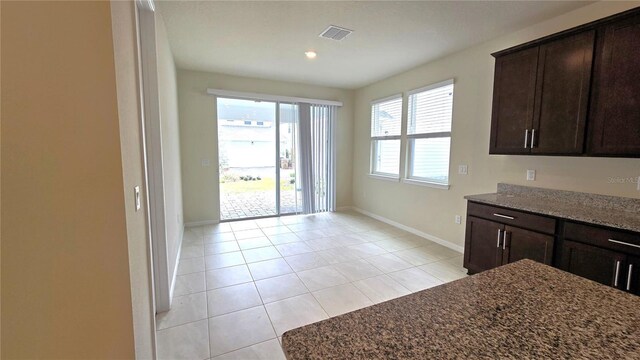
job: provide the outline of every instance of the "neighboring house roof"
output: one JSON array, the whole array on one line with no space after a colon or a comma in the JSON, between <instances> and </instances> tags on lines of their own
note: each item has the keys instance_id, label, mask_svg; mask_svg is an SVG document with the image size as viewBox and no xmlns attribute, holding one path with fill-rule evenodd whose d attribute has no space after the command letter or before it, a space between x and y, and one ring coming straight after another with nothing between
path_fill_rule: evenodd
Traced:
<instances>
[{"instance_id":1,"label":"neighboring house roof","mask_svg":"<svg viewBox=\"0 0 640 360\"><path fill-rule=\"evenodd\" d=\"M218 119L246 121L269 122L275 122L275 108L264 108L231 104L221 104L218 108ZM280 119L281 124L293 122L296 114L295 108L290 106L282 108L281 106Z\"/></svg>"},{"instance_id":2,"label":"neighboring house roof","mask_svg":"<svg viewBox=\"0 0 640 360\"><path fill-rule=\"evenodd\" d=\"M275 107L272 109L248 106L224 104L218 107L218 119L234 120L272 122L275 120Z\"/></svg>"}]
</instances>

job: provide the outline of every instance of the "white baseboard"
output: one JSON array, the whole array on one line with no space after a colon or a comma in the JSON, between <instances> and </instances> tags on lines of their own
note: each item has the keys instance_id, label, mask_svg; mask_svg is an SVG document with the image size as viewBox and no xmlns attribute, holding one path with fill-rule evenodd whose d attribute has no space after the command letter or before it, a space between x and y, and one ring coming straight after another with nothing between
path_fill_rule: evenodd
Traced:
<instances>
[{"instance_id":1,"label":"white baseboard","mask_svg":"<svg viewBox=\"0 0 640 360\"><path fill-rule=\"evenodd\" d=\"M340 212L338 211L346 211L353 210L353 206L340 206L342 207L338 207L337 206L336 211Z\"/></svg>"},{"instance_id":2,"label":"white baseboard","mask_svg":"<svg viewBox=\"0 0 640 360\"><path fill-rule=\"evenodd\" d=\"M201 221L191 222L185 223L184 226L188 228L188 227L192 227L208 225L212 225L220 223L219 220L204 220L206 221Z\"/></svg>"},{"instance_id":3,"label":"white baseboard","mask_svg":"<svg viewBox=\"0 0 640 360\"><path fill-rule=\"evenodd\" d=\"M464 253L464 247L457 245L443 239L402 224L397 222L354 206L349 207L344 207L348 210L353 210L362 214L383 222L416 235L439 244L451 249L460 253Z\"/></svg>"},{"instance_id":4,"label":"white baseboard","mask_svg":"<svg viewBox=\"0 0 640 360\"><path fill-rule=\"evenodd\" d=\"M180 239L176 256L175 267L173 272L173 276L171 282L169 293L170 298L169 299L170 308L173 300L173 295L176 282L177 273L181 255L182 243L184 236L184 225L180 233Z\"/></svg>"}]
</instances>

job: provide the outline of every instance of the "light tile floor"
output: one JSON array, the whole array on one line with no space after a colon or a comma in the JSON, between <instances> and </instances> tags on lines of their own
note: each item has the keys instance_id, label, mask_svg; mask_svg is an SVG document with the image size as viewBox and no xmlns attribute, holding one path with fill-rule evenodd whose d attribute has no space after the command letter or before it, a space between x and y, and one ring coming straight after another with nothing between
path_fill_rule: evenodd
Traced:
<instances>
[{"instance_id":1,"label":"light tile floor","mask_svg":"<svg viewBox=\"0 0 640 360\"><path fill-rule=\"evenodd\" d=\"M304 216L292 216L232 222L186 229L184 237L171 311L157 315L158 359L284 359L279 341L285 331L465 277L467 272L462 268L462 255L445 247L357 213L343 212Z\"/></svg>"}]
</instances>

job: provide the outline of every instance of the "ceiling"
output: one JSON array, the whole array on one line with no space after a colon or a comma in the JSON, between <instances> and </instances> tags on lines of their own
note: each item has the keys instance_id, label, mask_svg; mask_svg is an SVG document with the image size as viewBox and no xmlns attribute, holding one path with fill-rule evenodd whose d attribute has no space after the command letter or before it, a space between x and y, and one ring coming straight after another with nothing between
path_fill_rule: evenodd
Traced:
<instances>
[{"instance_id":1,"label":"ceiling","mask_svg":"<svg viewBox=\"0 0 640 360\"><path fill-rule=\"evenodd\" d=\"M368 1L304 1L292 2L212 1L158 1L158 8L164 20L177 67L187 69L345 88L357 88L512 31L520 29L586 5L591 2L551 1L395 1L390 2ZM340 43L317 36L329 25L335 25L355 30ZM316 50L318 57L310 61L303 53L310 49Z\"/></svg>"}]
</instances>

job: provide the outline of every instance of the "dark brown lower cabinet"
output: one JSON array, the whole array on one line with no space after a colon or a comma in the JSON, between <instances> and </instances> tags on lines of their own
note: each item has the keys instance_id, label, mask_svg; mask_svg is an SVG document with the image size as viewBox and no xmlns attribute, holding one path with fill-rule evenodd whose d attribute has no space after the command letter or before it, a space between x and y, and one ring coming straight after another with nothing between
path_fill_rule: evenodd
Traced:
<instances>
[{"instance_id":1,"label":"dark brown lower cabinet","mask_svg":"<svg viewBox=\"0 0 640 360\"><path fill-rule=\"evenodd\" d=\"M524 259L529 259L553 266L577 275L640 296L640 233L575 222L538 214L473 202L469 202L467 209L467 222L463 266L468 269L470 275Z\"/></svg>"},{"instance_id":2,"label":"dark brown lower cabinet","mask_svg":"<svg viewBox=\"0 0 640 360\"><path fill-rule=\"evenodd\" d=\"M566 240L563 244L562 257L560 268L566 271L609 286L638 295L640 295L640 257L633 256L620 252L604 249L594 246Z\"/></svg>"},{"instance_id":3,"label":"dark brown lower cabinet","mask_svg":"<svg viewBox=\"0 0 640 360\"><path fill-rule=\"evenodd\" d=\"M504 245L503 258L502 265L524 259L529 259L549 265L551 265L553 257L553 250L555 238L556 237L540 233L511 226L505 226L506 240L506 245Z\"/></svg>"},{"instance_id":4,"label":"dark brown lower cabinet","mask_svg":"<svg viewBox=\"0 0 640 360\"><path fill-rule=\"evenodd\" d=\"M623 267L626 256L625 254L573 241L565 240L562 247L562 254L560 268L566 271L609 286L618 287L622 286L621 275L624 271Z\"/></svg>"},{"instance_id":5,"label":"dark brown lower cabinet","mask_svg":"<svg viewBox=\"0 0 640 360\"><path fill-rule=\"evenodd\" d=\"M466 235L464 261L464 267L468 269L470 273L475 273L491 269L501 265L501 258L498 262L498 256L502 256L498 246L501 239L504 225L491 221L468 215L466 227Z\"/></svg>"},{"instance_id":6,"label":"dark brown lower cabinet","mask_svg":"<svg viewBox=\"0 0 640 360\"><path fill-rule=\"evenodd\" d=\"M629 256L626 261L627 265L626 269L626 276L624 288L625 290L637 295L640 295L640 257Z\"/></svg>"},{"instance_id":7,"label":"dark brown lower cabinet","mask_svg":"<svg viewBox=\"0 0 640 360\"><path fill-rule=\"evenodd\" d=\"M476 273L526 258L547 264L552 264L554 236L548 235L471 216L468 216L465 246L464 266L472 273Z\"/></svg>"},{"instance_id":8,"label":"dark brown lower cabinet","mask_svg":"<svg viewBox=\"0 0 640 360\"><path fill-rule=\"evenodd\" d=\"M573 222L565 222L564 229L563 242L559 267L564 270L621 290L640 295L640 235L636 233L587 225Z\"/></svg>"}]
</instances>

